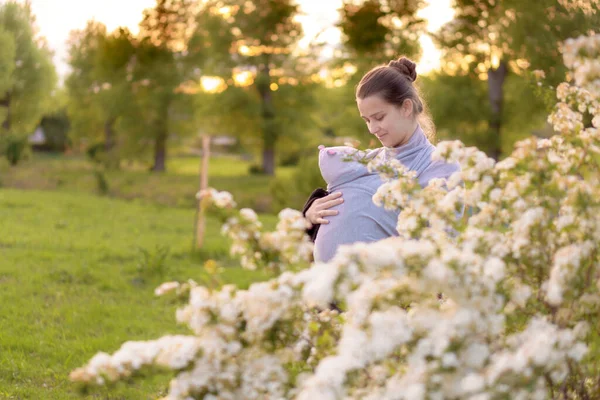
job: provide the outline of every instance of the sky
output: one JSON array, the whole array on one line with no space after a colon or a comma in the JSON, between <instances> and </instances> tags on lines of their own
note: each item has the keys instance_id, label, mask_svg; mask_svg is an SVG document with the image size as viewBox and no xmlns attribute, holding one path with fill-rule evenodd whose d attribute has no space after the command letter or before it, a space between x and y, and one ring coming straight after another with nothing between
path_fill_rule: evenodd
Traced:
<instances>
[{"instance_id":1,"label":"sky","mask_svg":"<svg viewBox=\"0 0 600 400\"><path fill-rule=\"evenodd\" d=\"M126 26L135 34L138 29L138 24L142 17L142 11L154 5L156 0L109 0L97 1L75 0L30 0L33 12L36 16L37 24L41 35L46 37L50 47L54 52L54 61L59 75L62 79L68 73L69 69L66 59L67 46L66 41L71 30L85 28L87 20L94 19L106 25L109 32L120 26ZM338 10L343 0L297 0L304 15L299 17L306 35L305 43L322 30L320 38L334 44L340 41L340 32L333 27L338 17ZM429 21L429 31L436 31L443 24L452 19L453 13L450 4L451 0L429 0L428 6L420 11L420 15ZM421 41L423 48L423 58L418 62L417 71L422 74L439 67L439 53L428 36L422 36Z\"/></svg>"}]
</instances>

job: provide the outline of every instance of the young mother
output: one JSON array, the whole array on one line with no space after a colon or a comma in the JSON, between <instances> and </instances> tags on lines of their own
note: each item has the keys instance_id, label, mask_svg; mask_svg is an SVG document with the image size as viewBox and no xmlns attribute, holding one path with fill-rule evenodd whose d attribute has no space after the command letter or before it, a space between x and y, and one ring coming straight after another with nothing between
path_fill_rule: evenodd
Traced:
<instances>
[{"instance_id":1,"label":"young mother","mask_svg":"<svg viewBox=\"0 0 600 400\"><path fill-rule=\"evenodd\" d=\"M458 165L430 160L435 147L429 140L421 125L432 125L424 113L424 105L413 83L417 76L415 63L403 57L397 60L390 61L388 65L376 67L363 76L356 90L356 99L360 115L366 123L370 133L376 136L383 146L381 150L388 152L409 169L417 172L417 178L423 188L433 178L446 178L459 169ZM327 261L332 258L339 245L357 242L368 242L395 235L398 213L384 212L372 202L371 198L379 184L371 181L379 176L373 176L363 180L353 189L373 192L368 196L354 196L345 203L343 193L317 189L312 193L303 210L305 217L314 225L308 232L316 243L315 248L315 261ZM321 232L317 240L319 228ZM429 133L434 129L430 126Z\"/></svg>"}]
</instances>

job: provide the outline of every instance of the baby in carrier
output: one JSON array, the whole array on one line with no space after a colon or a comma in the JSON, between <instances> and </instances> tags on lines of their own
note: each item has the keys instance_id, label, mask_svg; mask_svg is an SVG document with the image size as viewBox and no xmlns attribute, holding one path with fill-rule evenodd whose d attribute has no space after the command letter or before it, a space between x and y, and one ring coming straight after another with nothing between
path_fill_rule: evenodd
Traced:
<instances>
[{"instance_id":1,"label":"baby in carrier","mask_svg":"<svg viewBox=\"0 0 600 400\"><path fill-rule=\"evenodd\" d=\"M378 156L384 156L382 148L369 151L360 151L348 146L327 147L319 146L319 166L322 175L327 184L327 189L329 193L336 191L342 192L345 201L331 209L339 210L339 214L329 219L329 224L321 225L315 241L314 255L315 261L327 262L335 255L338 246L358 242L371 242L398 235L396 228L399 211L391 211L375 205L371 199L383 182L377 172L369 172L366 166L355 159L371 159Z\"/></svg>"}]
</instances>

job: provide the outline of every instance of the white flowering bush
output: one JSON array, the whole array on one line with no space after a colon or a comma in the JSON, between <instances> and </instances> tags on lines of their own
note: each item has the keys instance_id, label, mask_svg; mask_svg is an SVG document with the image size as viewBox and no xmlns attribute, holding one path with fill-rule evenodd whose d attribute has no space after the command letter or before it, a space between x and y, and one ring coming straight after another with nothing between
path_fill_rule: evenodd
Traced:
<instances>
[{"instance_id":1,"label":"white flowering bush","mask_svg":"<svg viewBox=\"0 0 600 400\"><path fill-rule=\"evenodd\" d=\"M497 163L475 148L466 148L459 142L440 142L433 157L459 163L463 168L446 181L434 180L423 190L400 164L371 165L385 181L372 200L383 207L400 210L397 236L373 243L342 246L332 261L300 268L310 248L301 232L305 226L297 212L285 210L275 233L260 233L260 224L252 210L235 211L233 200L226 194L211 191L214 205L230 214L223 230L233 239L233 251L247 268L268 267L279 273L276 278L239 290L229 284L215 291L190 282L163 284L156 293L189 291L189 302L177 312L177 321L190 327L190 336L166 336L155 341L126 343L114 355L100 353L70 375L73 380L95 385L124 378L147 366L162 366L175 371L166 399L373 399L535 399L558 398L591 399L600 397L600 268L598 251L600 238L600 35L566 41L563 52L573 80L558 87L556 111L548 118L560 134L548 139L531 138L518 143L510 156Z\"/></svg>"},{"instance_id":2,"label":"white flowering bush","mask_svg":"<svg viewBox=\"0 0 600 400\"><path fill-rule=\"evenodd\" d=\"M263 232L263 226L254 210L247 208L238 210L231 194L227 192L220 192L211 188L206 191L202 191L197 194L197 198L201 201L201 208L213 210L223 223L221 233L229 238L232 244L230 251L231 255L239 258L242 266L247 269L255 270L260 267L277 272L281 272L294 265L309 263L313 250L313 244L304 232L311 226L300 211L289 209L283 209L279 214L279 221L274 232Z\"/></svg>"}]
</instances>

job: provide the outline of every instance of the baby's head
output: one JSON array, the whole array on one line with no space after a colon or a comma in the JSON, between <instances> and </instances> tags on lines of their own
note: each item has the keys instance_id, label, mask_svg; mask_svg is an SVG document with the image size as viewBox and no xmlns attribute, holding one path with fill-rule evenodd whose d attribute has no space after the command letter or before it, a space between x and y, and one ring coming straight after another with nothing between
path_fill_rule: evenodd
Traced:
<instances>
[{"instance_id":1,"label":"baby's head","mask_svg":"<svg viewBox=\"0 0 600 400\"><path fill-rule=\"evenodd\" d=\"M353 160L348 160L357 157L361 157L362 152L348 146L344 146L326 147L322 145L319 148L319 165L323 178L327 183L329 189L342 184L353 180L367 173L366 167L362 164Z\"/></svg>"}]
</instances>

